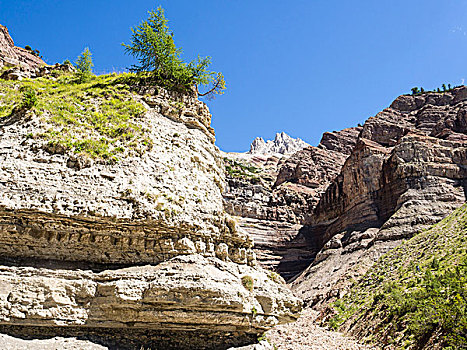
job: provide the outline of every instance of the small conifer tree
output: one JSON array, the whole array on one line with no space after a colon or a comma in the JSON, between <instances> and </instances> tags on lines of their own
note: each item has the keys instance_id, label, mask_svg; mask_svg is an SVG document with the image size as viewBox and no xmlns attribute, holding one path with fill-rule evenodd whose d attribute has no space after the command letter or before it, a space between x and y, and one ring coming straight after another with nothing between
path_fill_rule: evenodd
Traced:
<instances>
[{"instance_id":1,"label":"small conifer tree","mask_svg":"<svg viewBox=\"0 0 467 350\"><path fill-rule=\"evenodd\" d=\"M194 87L198 90L198 85L203 85L209 89L206 93L199 93L200 96L208 95L213 98L215 94L223 94L225 87L225 81L222 73L209 71L208 67L211 63L211 57L199 58L188 63L183 62L181 57L182 49L177 47L174 42L173 33L168 26L168 21L165 17L163 8L159 7L156 11L150 11L148 19L134 29L132 29L132 37L130 45L122 44L125 48L125 52L137 58L139 64L133 65L130 69L136 72L151 72L152 77L160 84L168 88L175 89L189 90Z\"/></svg>"},{"instance_id":2,"label":"small conifer tree","mask_svg":"<svg viewBox=\"0 0 467 350\"><path fill-rule=\"evenodd\" d=\"M77 73L76 73L78 80L79 83L83 83L89 81L92 75L92 67L94 66L92 60L92 54L89 48L85 48L85 49L82 53L77 59L75 63L75 68L77 69Z\"/></svg>"}]
</instances>

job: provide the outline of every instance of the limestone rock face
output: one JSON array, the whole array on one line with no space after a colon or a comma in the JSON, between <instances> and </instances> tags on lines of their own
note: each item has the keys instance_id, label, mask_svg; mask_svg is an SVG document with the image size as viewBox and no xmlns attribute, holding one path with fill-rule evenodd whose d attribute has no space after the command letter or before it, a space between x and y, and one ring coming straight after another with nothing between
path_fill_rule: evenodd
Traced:
<instances>
[{"instance_id":1,"label":"limestone rock face","mask_svg":"<svg viewBox=\"0 0 467 350\"><path fill-rule=\"evenodd\" d=\"M214 132L210 126L211 116L207 107L194 96L165 91L159 88L135 88L130 95L146 109L137 121L151 140L153 146L142 153L128 154L117 162L111 162L77 153L38 137L32 137L46 128L44 120L33 112L20 110L0 121L0 263L0 310L0 333L30 338L51 337L77 337L119 349L161 348L186 349L220 349L247 344L265 330L278 323L297 319L301 304L275 275L271 275L257 266L251 240L224 210L222 193L225 177L219 151L214 144Z\"/></svg>"},{"instance_id":2,"label":"limestone rock face","mask_svg":"<svg viewBox=\"0 0 467 350\"><path fill-rule=\"evenodd\" d=\"M321 197L315 209L305 222L304 233L320 249L309 268L294 281L293 288L311 304L315 304L344 292L352 278L357 279L383 254L403 240L412 236L417 232L440 220L466 200L467 186L467 129L463 123L467 101L467 87L460 87L446 93L429 93L418 96L402 96L396 99L390 107L367 121L364 125L355 147L345 162L339 174Z\"/></svg>"},{"instance_id":3,"label":"limestone rock face","mask_svg":"<svg viewBox=\"0 0 467 350\"><path fill-rule=\"evenodd\" d=\"M265 155L278 153L279 154L292 154L310 145L298 138L295 139L283 132L281 133L277 133L274 140L263 141L265 140L261 137L257 137L251 144L249 154L260 154Z\"/></svg>"},{"instance_id":4,"label":"limestone rock face","mask_svg":"<svg viewBox=\"0 0 467 350\"><path fill-rule=\"evenodd\" d=\"M100 332L101 343L120 348L138 348L143 344L149 347L225 348L232 344L251 341L252 335L261 332L280 322L292 321L300 308L300 302L289 294L286 286L275 282L264 274L246 265L239 265L214 258L205 258L200 255L187 255L173 258L155 266L132 267L118 270L107 270L96 274L91 271L38 269L30 267L3 267L0 271L0 330L7 330L11 335L32 336L40 329L43 336L57 334L55 327L68 330L67 336L81 336L87 332ZM140 334L146 340L142 342L135 337L126 340L125 333ZM242 283L242 278L250 278L251 287ZM171 339L167 339L168 332L172 333ZM225 334L227 330L232 331L230 335Z\"/></svg>"},{"instance_id":5,"label":"limestone rock face","mask_svg":"<svg viewBox=\"0 0 467 350\"><path fill-rule=\"evenodd\" d=\"M307 267L319 247L310 247L311 242L301 234L301 227L318 202L319 198L329 184L339 172L355 143L361 128L357 127L324 134L318 147L307 147L289 156L268 155L226 154L228 165L226 190L224 196L226 210L237 217L241 227L250 234L255 243L255 251L260 263L276 270L287 279L292 277ZM243 171L236 171L232 167L235 162L243 165L236 166Z\"/></svg>"},{"instance_id":6,"label":"limestone rock face","mask_svg":"<svg viewBox=\"0 0 467 350\"><path fill-rule=\"evenodd\" d=\"M153 144L152 150L140 156L127 157L114 164L90 160L82 156L51 150L46 142L27 136L43 128L40 117L33 115L10 125L3 125L0 132L0 252L3 258L40 259L53 259L63 261L82 261L101 264L157 263L175 255L200 253L210 257L216 255L221 244L227 244L229 258L246 264L250 242L248 237L227 224L228 218L223 212L221 191L224 179L218 152L212 142L214 137L204 124L210 123L210 114L205 105L193 98L184 98L188 110L178 120L163 116L165 101L176 98L161 90L160 95L145 98L153 105L146 110L140 121L147 129ZM193 119L190 124L181 118ZM196 110L198 114L191 114L190 109Z\"/></svg>"},{"instance_id":7,"label":"limestone rock face","mask_svg":"<svg viewBox=\"0 0 467 350\"><path fill-rule=\"evenodd\" d=\"M285 278L295 274L295 258L290 261L291 265L284 264L284 254L289 243L297 234L307 206L307 199L311 191L305 186L294 184L283 184L278 188L274 188L274 183L282 160L274 156L248 155L240 157L234 154L225 154L227 169L232 169L237 163L236 169L244 167L242 172L227 171L226 188L224 192L224 205L227 212L234 216L242 230L246 231L256 244L254 250L258 260L263 266L277 270ZM302 250L303 242L296 242L293 248L307 256L308 250ZM282 262L281 269L278 265Z\"/></svg>"},{"instance_id":8,"label":"limestone rock face","mask_svg":"<svg viewBox=\"0 0 467 350\"><path fill-rule=\"evenodd\" d=\"M37 70L41 66L46 64L42 59L36 56L29 51L25 49L18 47L14 46L14 43L6 27L0 24L0 69L3 67L13 67L17 66L22 71L31 73Z\"/></svg>"}]
</instances>

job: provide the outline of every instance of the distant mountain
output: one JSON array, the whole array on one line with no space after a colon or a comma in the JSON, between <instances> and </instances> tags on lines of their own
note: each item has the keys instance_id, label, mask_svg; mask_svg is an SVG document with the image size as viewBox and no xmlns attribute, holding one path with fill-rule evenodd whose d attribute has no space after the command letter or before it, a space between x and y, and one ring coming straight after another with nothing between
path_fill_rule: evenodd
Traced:
<instances>
[{"instance_id":1,"label":"distant mountain","mask_svg":"<svg viewBox=\"0 0 467 350\"><path fill-rule=\"evenodd\" d=\"M246 153L253 154L272 154L276 153L283 154L291 154L301 150L309 146L310 145L299 138L295 139L283 132L281 133L276 133L275 139L266 141L262 137L258 137L251 143L250 150Z\"/></svg>"}]
</instances>

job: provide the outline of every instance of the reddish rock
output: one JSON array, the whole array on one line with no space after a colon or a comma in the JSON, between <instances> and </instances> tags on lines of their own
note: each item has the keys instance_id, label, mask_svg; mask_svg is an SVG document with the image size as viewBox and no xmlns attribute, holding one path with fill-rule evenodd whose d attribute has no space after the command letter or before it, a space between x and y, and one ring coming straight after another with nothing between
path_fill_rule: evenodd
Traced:
<instances>
[{"instance_id":1,"label":"reddish rock","mask_svg":"<svg viewBox=\"0 0 467 350\"><path fill-rule=\"evenodd\" d=\"M255 249L259 262L266 267L277 270L284 278L289 279L307 267L316 253L321 247L303 235L301 228L329 184L338 174L355 143L361 127L357 127L331 133L326 133L318 147L308 147L288 157L279 158L272 155L241 156L246 167L254 166L259 172L240 176L236 174L227 174L227 186L224 195L224 201L227 212L238 217L239 224L255 240ZM232 153L227 158L236 157Z\"/></svg>"},{"instance_id":2,"label":"reddish rock","mask_svg":"<svg viewBox=\"0 0 467 350\"><path fill-rule=\"evenodd\" d=\"M379 257L404 239L412 237L418 231L440 220L466 200L467 186L467 136L466 132L467 88L460 87L445 93L431 93L415 96L402 96L397 98L390 107L368 120L364 125L356 145L337 176L328 187L301 230L311 249L316 251L312 264L294 281L293 286L297 293L313 304L328 300L340 295L348 286L351 280L360 278Z\"/></svg>"},{"instance_id":3,"label":"reddish rock","mask_svg":"<svg viewBox=\"0 0 467 350\"><path fill-rule=\"evenodd\" d=\"M46 64L42 59L33 54L29 51L25 49L18 47L14 46L14 42L11 37L6 27L0 24L0 68L4 67L18 67L22 71L31 73L36 71L40 67Z\"/></svg>"}]
</instances>

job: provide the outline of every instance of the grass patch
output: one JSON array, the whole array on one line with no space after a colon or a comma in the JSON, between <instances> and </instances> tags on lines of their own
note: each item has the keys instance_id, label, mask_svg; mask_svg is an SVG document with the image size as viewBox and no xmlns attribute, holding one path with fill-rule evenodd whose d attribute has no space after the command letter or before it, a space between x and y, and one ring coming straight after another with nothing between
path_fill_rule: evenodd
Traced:
<instances>
[{"instance_id":1,"label":"grass patch","mask_svg":"<svg viewBox=\"0 0 467 350\"><path fill-rule=\"evenodd\" d=\"M248 291L252 292L254 288L254 281L252 277L247 275L248 276L244 276L241 278L242 284Z\"/></svg>"},{"instance_id":2,"label":"grass patch","mask_svg":"<svg viewBox=\"0 0 467 350\"><path fill-rule=\"evenodd\" d=\"M260 178L256 175L261 172L261 169L251 165L244 164L228 158L224 158L225 168L228 175L232 177L249 179L251 183L255 184L260 182Z\"/></svg>"},{"instance_id":3,"label":"grass patch","mask_svg":"<svg viewBox=\"0 0 467 350\"><path fill-rule=\"evenodd\" d=\"M383 256L351 290L349 294L334 303L335 316L328 322L332 328L339 328L346 323L365 332L369 324L376 325L372 334L366 334L374 339L387 344L394 344L401 349L413 349L422 348L433 334L440 334L444 347L454 349L467 349L467 203L432 228L419 234Z\"/></svg>"},{"instance_id":4,"label":"grass patch","mask_svg":"<svg viewBox=\"0 0 467 350\"><path fill-rule=\"evenodd\" d=\"M73 74L62 74L57 77L48 76L31 80L27 79L22 81L0 81L0 119L8 117L20 107L26 107L41 117L46 127L40 134L31 135L35 138L43 139L52 144L59 144L74 153L84 153L94 158L98 158L110 161L115 161L128 155L140 155L152 147L152 143L145 130L138 121L145 111L144 107L132 97L131 88L137 79L136 74L112 74L92 77L90 81L81 84L77 84Z\"/></svg>"}]
</instances>

